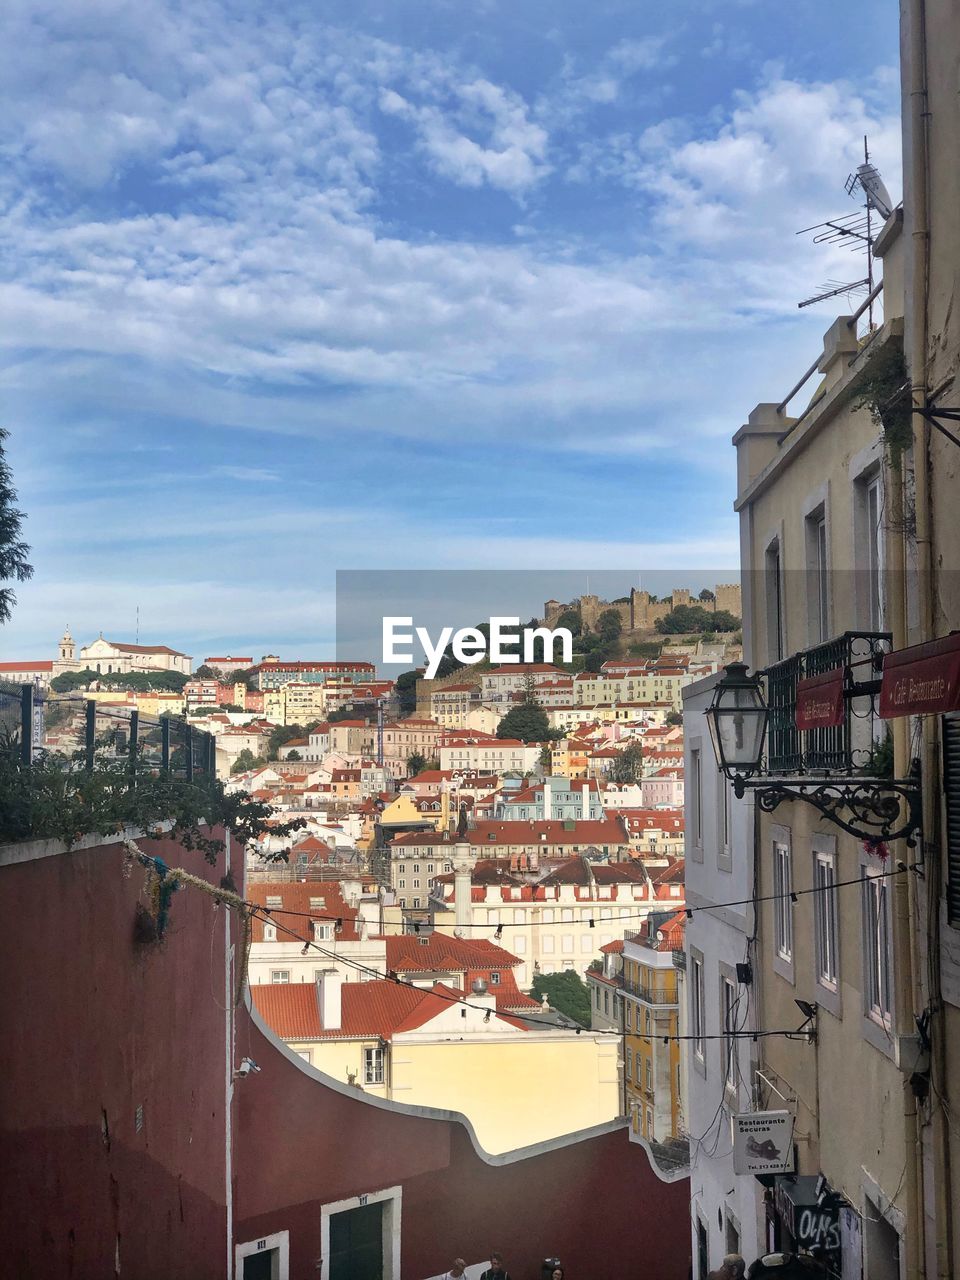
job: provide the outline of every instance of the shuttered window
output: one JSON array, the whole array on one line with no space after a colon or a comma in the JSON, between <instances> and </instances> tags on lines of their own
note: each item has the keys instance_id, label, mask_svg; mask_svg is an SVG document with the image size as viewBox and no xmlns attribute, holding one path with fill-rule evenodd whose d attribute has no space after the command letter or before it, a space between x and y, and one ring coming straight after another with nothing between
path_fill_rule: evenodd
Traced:
<instances>
[{"instance_id":1,"label":"shuttered window","mask_svg":"<svg viewBox=\"0 0 960 1280\"><path fill-rule=\"evenodd\" d=\"M948 921L951 925L960 926L960 717L949 716L943 718L944 786L946 813L947 880L947 911Z\"/></svg>"}]
</instances>

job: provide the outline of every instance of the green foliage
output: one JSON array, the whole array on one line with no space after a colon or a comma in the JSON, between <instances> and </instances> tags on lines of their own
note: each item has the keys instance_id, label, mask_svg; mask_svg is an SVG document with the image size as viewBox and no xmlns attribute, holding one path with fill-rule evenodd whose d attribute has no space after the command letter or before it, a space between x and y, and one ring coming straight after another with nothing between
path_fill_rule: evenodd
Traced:
<instances>
[{"instance_id":1,"label":"green foliage","mask_svg":"<svg viewBox=\"0 0 960 1280\"><path fill-rule=\"evenodd\" d=\"M909 378L902 349L899 345L889 344L884 348L879 349L867 360L857 381L857 398L853 404L853 408L867 408L874 422L881 430L891 462L898 467L902 453L912 445L912 404Z\"/></svg>"},{"instance_id":2,"label":"green foliage","mask_svg":"<svg viewBox=\"0 0 960 1280\"><path fill-rule=\"evenodd\" d=\"M424 771L427 767L428 763L427 759L422 753L415 752L406 758L407 777L412 777Z\"/></svg>"},{"instance_id":3,"label":"green foliage","mask_svg":"<svg viewBox=\"0 0 960 1280\"><path fill-rule=\"evenodd\" d=\"M705 588L700 591L698 598L701 602L715 602L716 598L714 592L707 588Z\"/></svg>"},{"instance_id":4,"label":"green foliage","mask_svg":"<svg viewBox=\"0 0 960 1280\"><path fill-rule=\"evenodd\" d=\"M603 963L600 959L595 959L590 962L588 968L590 972L598 973L602 973L603 969Z\"/></svg>"},{"instance_id":5,"label":"green foliage","mask_svg":"<svg viewBox=\"0 0 960 1280\"><path fill-rule=\"evenodd\" d=\"M586 984L573 969L554 974L536 974L530 995L540 1000L545 992L550 1006L584 1027L591 1027L591 1006L589 990Z\"/></svg>"},{"instance_id":6,"label":"green foliage","mask_svg":"<svg viewBox=\"0 0 960 1280\"><path fill-rule=\"evenodd\" d=\"M894 778L894 749L892 735L888 732L880 742L875 743L870 753L866 771L869 776L880 778Z\"/></svg>"},{"instance_id":7,"label":"green foliage","mask_svg":"<svg viewBox=\"0 0 960 1280\"><path fill-rule=\"evenodd\" d=\"M608 645L616 641L622 633L623 623L619 611L614 609L607 609L602 612L597 619L596 630L602 641Z\"/></svg>"},{"instance_id":8,"label":"green foliage","mask_svg":"<svg viewBox=\"0 0 960 1280\"><path fill-rule=\"evenodd\" d=\"M619 752L613 762L610 774L611 779L618 784L628 784L637 782L641 778L642 770L643 749L640 742L630 742Z\"/></svg>"},{"instance_id":9,"label":"green foliage","mask_svg":"<svg viewBox=\"0 0 960 1280\"><path fill-rule=\"evenodd\" d=\"M558 615L552 626L553 628L562 627L568 629L574 638L579 637L582 631L582 622L579 610L575 609L566 609Z\"/></svg>"},{"instance_id":10,"label":"green foliage","mask_svg":"<svg viewBox=\"0 0 960 1280\"><path fill-rule=\"evenodd\" d=\"M244 748L239 753L231 767L231 774L234 775L256 768L260 767L266 763L262 756L256 755L248 748Z\"/></svg>"},{"instance_id":11,"label":"green foliage","mask_svg":"<svg viewBox=\"0 0 960 1280\"><path fill-rule=\"evenodd\" d=\"M644 641L632 643L629 647L628 652L630 657L655 659L660 656L662 649L662 644L657 641Z\"/></svg>"},{"instance_id":12,"label":"green foliage","mask_svg":"<svg viewBox=\"0 0 960 1280\"><path fill-rule=\"evenodd\" d=\"M682 726L683 722L683 717L681 712L672 710L665 716L665 723L669 726Z\"/></svg>"},{"instance_id":13,"label":"green foliage","mask_svg":"<svg viewBox=\"0 0 960 1280\"><path fill-rule=\"evenodd\" d=\"M414 670L400 673L395 682L395 691L397 696L401 718L412 716L416 710L416 684L421 672Z\"/></svg>"},{"instance_id":14,"label":"green foliage","mask_svg":"<svg viewBox=\"0 0 960 1280\"><path fill-rule=\"evenodd\" d=\"M201 664L193 674L191 679L206 680L221 680L221 674L219 670L206 664Z\"/></svg>"},{"instance_id":15,"label":"green foliage","mask_svg":"<svg viewBox=\"0 0 960 1280\"><path fill-rule=\"evenodd\" d=\"M268 833L282 837L306 825L303 818L267 827L277 810L242 793L227 795L221 782L206 775L189 782L170 771L159 771L148 764L142 754L132 765L128 759L118 759L104 742L95 754L93 769L86 769L83 751L70 758L48 753L26 766L15 753L0 753L0 842L53 838L62 840L69 846L86 835L114 836L126 828L158 834L163 823L172 823L171 837L187 849L200 851L213 864L224 843L210 834L210 829L223 824L244 844L252 844Z\"/></svg>"},{"instance_id":16,"label":"green foliage","mask_svg":"<svg viewBox=\"0 0 960 1280\"><path fill-rule=\"evenodd\" d=\"M546 711L538 702L525 700L510 710L499 723L496 736L501 739L518 739L523 742L543 742L556 736L550 726Z\"/></svg>"},{"instance_id":17,"label":"green foliage","mask_svg":"<svg viewBox=\"0 0 960 1280\"><path fill-rule=\"evenodd\" d=\"M355 707L343 706L328 713L327 718L327 723L336 723L344 720L362 718Z\"/></svg>"},{"instance_id":18,"label":"green foliage","mask_svg":"<svg viewBox=\"0 0 960 1280\"><path fill-rule=\"evenodd\" d=\"M287 761L300 762L304 759L298 750L292 749L287 754L285 758Z\"/></svg>"},{"instance_id":19,"label":"green foliage","mask_svg":"<svg viewBox=\"0 0 960 1280\"><path fill-rule=\"evenodd\" d=\"M0 427L0 583L14 581L24 582L32 576L33 568L27 558L31 549L20 537L24 515L16 506L17 494L13 484L12 473L6 459L3 441L7 439L9 433ZM9 620L17 597L12 588L0 586L0 624Z\"/></svg>"},{"instance_id":20,"label":"green foliage","mask_svg":"<svg viewBox=\"0 0 960 1280\"><path fill-rule=\"evenodd\" d=\"M278 759L278 750L290 740L307 736L307 732L302 725L296 724L292 725L276 725L268 736L266 757L268 761L274 761Z\"/></svg>"},{"instance_id":21,"label":"green foliage","mask_svg":"<svg viewBox=\"0 0 960 1280\"><path fill-rule=\"evenodd\" d=\"M251 667L233 673L226 677L224 683L234 684L238 683L244 685L247 691L258 688L258 682L259 674L257 668Z\"/></svg>"},{"instance_id":22,"label":"green foliage","mask_svg":"<svg viewBox=\"0 0 960 1280\"><path fill-rule=\"evenodd\" d=\"M724 632L733 631L740 626L740 620L726 610L715 611L706 609L700 605L679 605L664 616L655 619L655 629L662 634L688 634L700 632Z\"/></svg>"},{"instance_id":23,"label":"green foliage","mask_svg":"<svg viewBox=\"0 0 960 1280\"><path fill-rule=\"evenodd\" d=\"M79 671L64 672L54 677L50 683L50 689L57 693L69 693L81 688L85 689L90 684L100 679L98 673L87 668Z\"/></svg>"}]
</instances>

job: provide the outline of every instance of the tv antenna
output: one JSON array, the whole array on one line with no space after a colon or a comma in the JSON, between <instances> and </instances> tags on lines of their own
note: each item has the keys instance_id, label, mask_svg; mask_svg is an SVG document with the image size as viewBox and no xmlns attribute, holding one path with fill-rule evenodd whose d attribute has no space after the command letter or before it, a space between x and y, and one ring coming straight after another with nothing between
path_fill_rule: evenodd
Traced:
<instances>
[{"instance_id":1,"label":"tv antenna","mask_svg":"<svg viewBox=\"0 0 960 1280\"><path fill-rule=\"evenodd\" d=\"M864 161L845 181L845 190L852 198L863 197L863 209L834 218L804 229L796 234L813 234L814 244L846 245L853 253L866 253L866 277L848 282L832 280L825 282L818 293L800 302L797 307L803 308L839 295L850 297L866 288L868 299L868 325L872 333L874 326L874 215L879 215L882 224L893 212L894 205L877 169L870 161L868 139L864 135Z\"/></svg>"}]
</instances>

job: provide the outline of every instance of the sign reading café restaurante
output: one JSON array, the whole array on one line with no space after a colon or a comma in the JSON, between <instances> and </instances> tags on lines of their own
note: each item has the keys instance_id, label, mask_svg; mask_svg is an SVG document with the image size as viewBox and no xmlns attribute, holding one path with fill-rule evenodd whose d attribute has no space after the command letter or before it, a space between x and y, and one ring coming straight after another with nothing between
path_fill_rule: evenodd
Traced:
<instances>
[{"instance_id":1,"label":"sign reading caf\u00e9 restaurante","mask_svg":"<svg viewBox=\"0 0 960 1280\"><path fill-rule=\"evenodd\" d=\"M798 729L803 731L842 725L844 721L844 669L837 669L802 679L797 684L795 722Z\"/></svg>"},{"instance_id":2,"label":"sign reading caf\u00e9 restaurante","mask_svg":"<svg viewBox=\"0 0 960 1280\"><path fill-rule=\"evenodd\" d=\"M936 714L960 709L960 632L944 638L891 653L884 657L880 698L880 717L891 718L908 715Z\"/></svg>"}]
</instances>

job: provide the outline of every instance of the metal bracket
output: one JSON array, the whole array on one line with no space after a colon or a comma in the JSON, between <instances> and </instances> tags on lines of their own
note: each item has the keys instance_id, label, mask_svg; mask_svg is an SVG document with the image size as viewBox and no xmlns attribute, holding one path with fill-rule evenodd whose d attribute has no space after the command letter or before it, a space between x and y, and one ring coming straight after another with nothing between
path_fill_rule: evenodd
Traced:
<instances>
[{"instance_id":1,"label":"metal bracket","mask_svg":"<svg viewBox=\"0 0 960 1280\"><path fill-rule=\"evenodd\" d=\"M935 406L926 407L914 407L912 412L920 415L935 429L941 433L956 446L960 448L960 439L940 423L937 418L960 423L960 408L939 408Z\"/></svg>"},{"instance_id":2,"label":"metal bracket","mask_svg":"<svg viewBox=\"0 0 960 1280\"><path fill-rule=\"evenodd\" d=\"M905 839L912 847L922 824L921 792L919 778L914 776L907 779L858 778L849 780L795 779L774 780L769 778L748 779L737 777L733 780L735 793L741 799L748 789L755 794L757 806L764 812L772 812L784 801L802 800L812 805L829 821L857 838L874 843Z\"/></svg>"}]
</instances>

